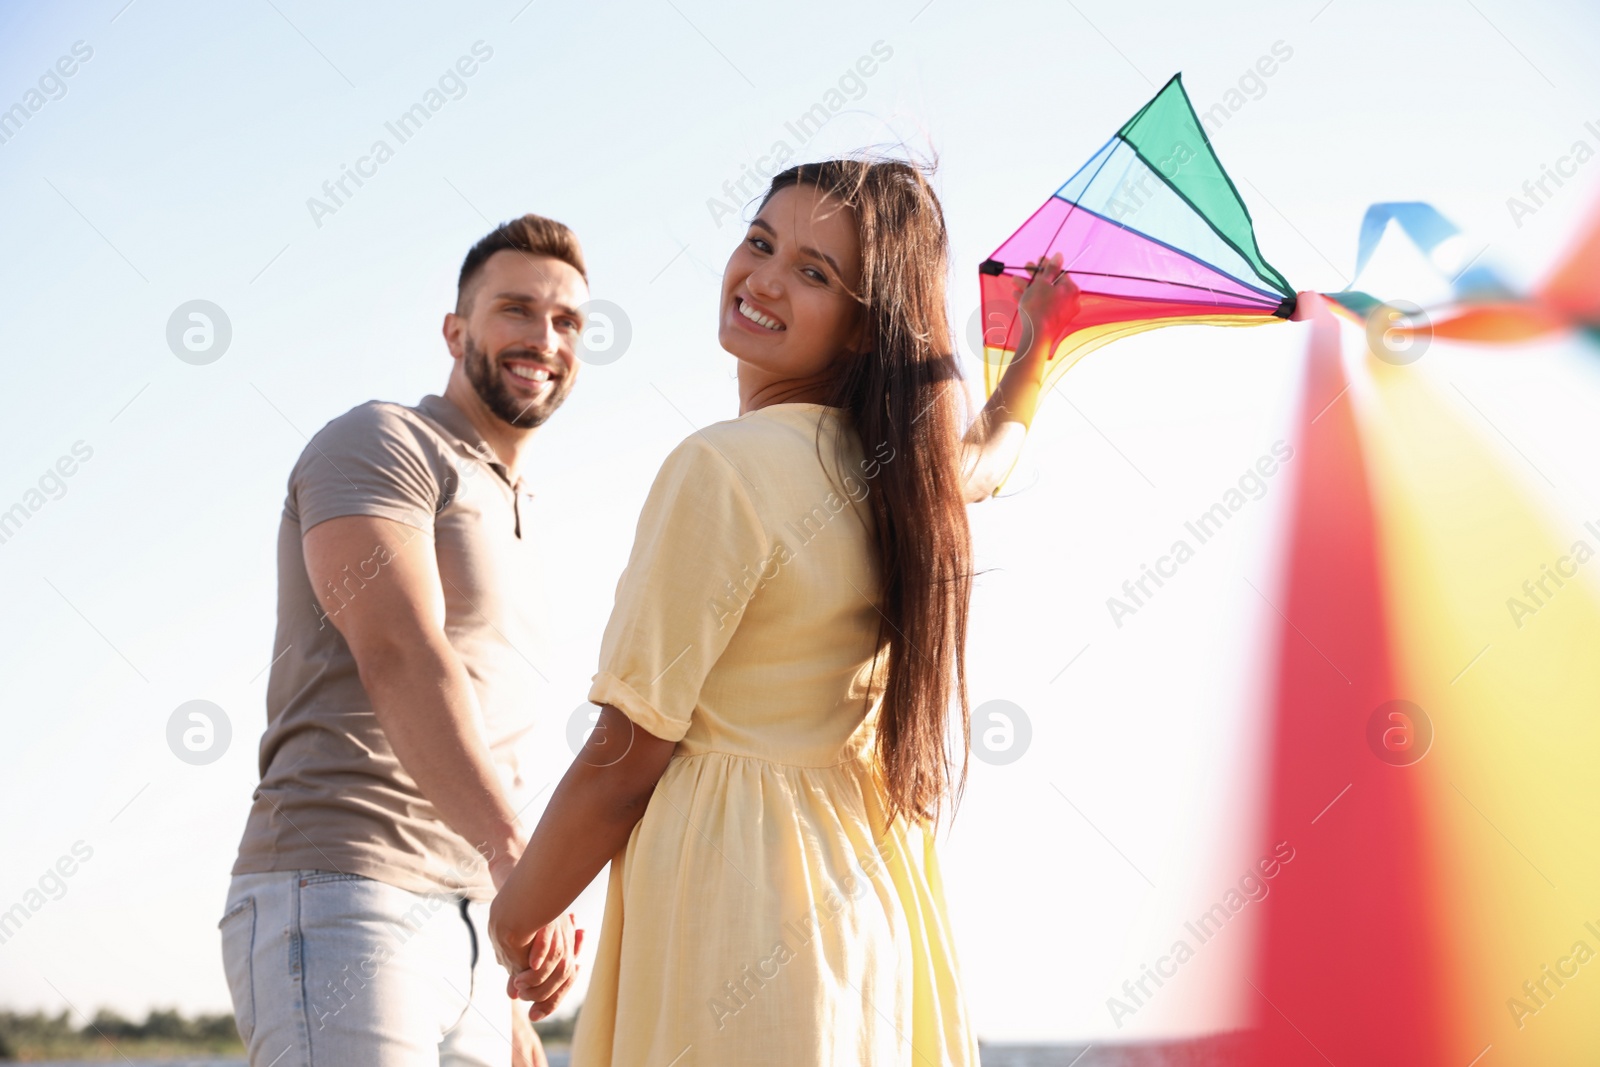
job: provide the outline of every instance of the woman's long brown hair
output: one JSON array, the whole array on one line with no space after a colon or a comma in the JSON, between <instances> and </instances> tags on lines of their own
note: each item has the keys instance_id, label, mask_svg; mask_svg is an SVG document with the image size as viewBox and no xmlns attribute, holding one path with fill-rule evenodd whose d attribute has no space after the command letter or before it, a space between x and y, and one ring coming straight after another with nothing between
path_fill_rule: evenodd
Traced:
<instances>
[{"instance_id":1,"label":"woman's long brown hair","mask_svg":"<svg viewBox=\"0 0 1600 1067\"><path fill-rule=\"evenodd\" d=\"M870 349L863 355L842 357L830 405L849 409L860 438L869 451L887 441L894 457L881 467L869 494L881 580L878 648L887 652L876 734L876 753L890 812L921 820L936 818L951 784L948 726L952 704L959 705L961 765L954 792L958 799L967 775L970 721L964 656L973 560L960 464L963 400L946 311L948 241L940 203L920 168L897 160L838 159L795 166L774 177L762 205L779 189L800 183L818 188L853 210L859 233L862 267L859 299Z\"/></svg>"}]
</instances>

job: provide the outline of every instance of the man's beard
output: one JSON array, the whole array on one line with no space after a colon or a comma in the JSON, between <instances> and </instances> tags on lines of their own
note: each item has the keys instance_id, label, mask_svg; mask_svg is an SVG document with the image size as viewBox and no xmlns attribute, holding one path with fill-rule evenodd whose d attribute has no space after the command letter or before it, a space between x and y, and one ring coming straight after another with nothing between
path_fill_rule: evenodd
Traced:
<instances>
[{"instance_id":1,"label":"man's beard","mask_svg":"<svg viewBox=\"0 0 1600 1067\"><path fill-rule=\"evenodd\" d=\"M467 378L480 398L493 414L509 425L520 428L533 428L542 425L564 401L572 385L570 375L564 373L554 380L548 397L538 402L522 399L513 394L501 377L500 362L478 348L469 333L464 338L464 367ZM522 348L509 348L501 352L501 357L519 357L547 367L550 362Z\"/></svg>"}]
</instances>

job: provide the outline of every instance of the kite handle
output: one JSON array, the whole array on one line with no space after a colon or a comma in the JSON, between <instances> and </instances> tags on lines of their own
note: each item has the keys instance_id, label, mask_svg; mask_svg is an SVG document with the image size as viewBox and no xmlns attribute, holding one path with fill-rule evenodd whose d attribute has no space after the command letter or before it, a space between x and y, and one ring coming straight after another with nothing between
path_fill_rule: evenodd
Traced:
<instances>
[{"instance_id":1,"label":"kite handle","mask_svg":"<svg viewBox=\"0 0 1600 1067\"><path fill-rule=\"evenodd\" d=\"M991 276L1000 276L1008 269L1023 270L1035 275L1040 268L1036 266L1030 266L1010 268L1007 264L995 259L991 258L980 263L979 268L980 274ZM1062 274L1068 273L1064 268Z\"/></svg>"}]
</instances>

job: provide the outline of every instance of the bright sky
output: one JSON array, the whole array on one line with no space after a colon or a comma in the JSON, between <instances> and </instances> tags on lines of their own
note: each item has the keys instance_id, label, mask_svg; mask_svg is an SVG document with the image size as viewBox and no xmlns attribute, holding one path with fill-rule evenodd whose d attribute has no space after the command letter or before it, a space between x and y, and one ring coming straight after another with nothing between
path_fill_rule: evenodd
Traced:
<instances>
[{"instance_id":1,"label":"bright sky","mask_svg":"<svg viewBox=\"0 0 1600 1067\"><path fill-rule=\"evenodd\" d=\"M1212 138L1256 219L1263 253L1300 289L1345 286L1364 207L1375 200L1431 200L1513 280L1537 279L1597 197L1600 163L1591 161L1519 226L1506 202L1582 141L1600 147L1600 75L1592 61L1600 14L1589 4L1479 0L976 5L951 0L756 6L727 0L652 0L615 8L509 0L444 6L95 0L92 4L0 7L0 108L38 105L0 147L0 311L9 380L0 427L0 512L20 502L33 513L0 547L3 853L0 911L20 902L33 914L0 949L0 1005L226 1008L215 926L252 786L274 620L274 545L286 476L307 435L356 403L441 391L449 363L438 330L464 250L496 222L532 209L573 225L586 248L594 294L625 309L632 341L616 362L585 367L572 398L538 438L532 473L549 561L549 631L530 753L547 782L565 767L567 718L583 698L638 509L661 458L694 427L737 415L731 360L714 340L719 272L742 230L723 193L783 143L799 159L870 146L933 149L954 249L949 313L963 334L978 300L974 268L1177 70L1199 109L1238 104ZM1293 461L1141 611L1116 627L1104 603L1290 430L1305 334L1297 323L1256 330L1158 331L1089 357L1046 404L1010 497L973 511L982 565L971 647L973 702L1012 701L1032 722L1029 749L1009 765L978 763L942 856L970 1002L984 1038L1084 1038L1212 1029L1237 1023L1248 919L1209 945L1125 1031L1114 1030L1104 1000L1258 859L1260 717L1282 518L1296 475ZM1596 518L1600 508L1579 429L1600 396L1591 354L1553 344L1515 363L1437 346L1436 353L1506 435ZM167 747L168 717L191 699L222 707L233 739L215 763L187 765ZM227 351L203 366L174 357L167 321L190 300L214 302L232 325ZM442 106L403 144L385 128L442 81ZM307 207L349 165L370 175L330 212ZM844 106L803 142L791 125L816 104ZM586 925L599 928L600 886L581 900ZM76 850L90 856L59 882L47 873ZM1277 50L1270 78L1250 73ZM380 138L393 153L362 163Z\"/></svg>"}]
</instances>

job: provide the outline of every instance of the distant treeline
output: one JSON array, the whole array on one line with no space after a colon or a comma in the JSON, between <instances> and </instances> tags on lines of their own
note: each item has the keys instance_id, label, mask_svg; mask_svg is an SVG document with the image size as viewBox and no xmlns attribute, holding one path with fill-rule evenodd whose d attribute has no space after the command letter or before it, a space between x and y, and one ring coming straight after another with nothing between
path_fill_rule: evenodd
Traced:
<instances>
[{"instance_id":1,"label":"distant treeline","mask_svg":"<svg viewBox=\"0 0 1600 1067\"><path fill-rule=\"evenodd\" d=\"M177 1053L243 1054L232 1013L200 1014L190 1018L174 1010L151 1010L143 1022L134 1022L113 1011L101 1008L89 1023L75 1028L67 1011L52 1016L42 1012L20 1013L0 1009L0 1060L53 1058L116 1059L119 1051L163 1055ZM576 1018L571 1014L534 1024L544 1040L563 1044L570 1039Z\"/></svg>"},{"instance_id":2,"label":"distant treeline","mask_svg":"<svg viewBox=\"0 0 1600 1067\"><path fill-rule=\"evenodd\" d=\"M128 1042L143 1047L221 1051L241 1049L233 1016L227 1013L203 1014L189 1018L174 1010L151 1010L143 1022L134 1022L109 1009L100 1009L89 1023L75 1028L66 1010L54 1016L41 1012L21 1013L0 1010L0 1059L33 1058L41 1054L84 1053L88 1047Z\"/></svg>"}]
</instances>

